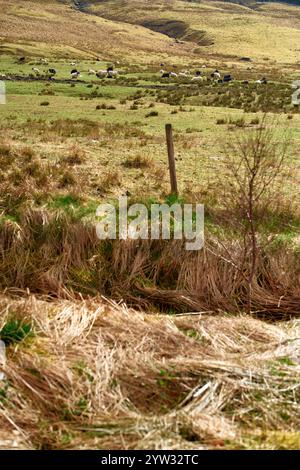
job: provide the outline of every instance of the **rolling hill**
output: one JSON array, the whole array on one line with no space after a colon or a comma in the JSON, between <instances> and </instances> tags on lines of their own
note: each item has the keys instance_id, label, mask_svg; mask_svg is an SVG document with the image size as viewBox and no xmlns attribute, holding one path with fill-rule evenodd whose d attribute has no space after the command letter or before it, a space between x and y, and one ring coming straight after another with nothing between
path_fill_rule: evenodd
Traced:
<instances>
[{"instance_id":1,"label":"rolling hill","mask_svg":"<svg viewBox=\"0 0 300 470\"><path fill-rule=\"evenodd\" d=\"M300 21L300 8L296 6L278 3L259 3L251 1L229 2L223 2L212 0L205 0L200 2L175 0L94 0L87 2L76 2L85 5L85 11L111 20L141 25L180 40L189 41L195 44L194 53L202 55L206 54L232 60L238 56L250 56L260 60L272 59L281 62L295 63L299 61Z\"/></svg>"},{"instance_id":2,"label":"rolling hill","mask_svg":"<svg viewBox=\"0 0 300 470\"><path fill-rule=\"evenodd\" d=\"M175 62L180 61L195 61L200 57L206 60L213 59L225 61L234 61L243 56L248 56L259 62L298 64L300 60L300 10L297 6L275 3L258 3L246 0L236 3L212 0L195 1L179 0L46 0L40 1L0 0L0 52L27 53L34 55L44 55L94 57L135 60L141 63L171 59Z\"/></svg>"},{"instance_id":3,"label":"rolling hill","mask_svg":"<svg viewBox=\"0 0 300 470\"><path fill-rule=\"evenodd\" d=\"M106 60L110 58L138 57L139 62L149 61L153 57L168 56L171 52L179 57L187 55L191 47L187 45L178 44L174 47L173 41L164 35L158 34L140 26L116 22L94 15L85 15L80 9L76 8L73 2L53 0L46 0L40 1L0 0L0 52L5 53L9 52L21 54L25 53L38 56L85 57L89 58L104 57Z\"/></svg>"}]
</instances>

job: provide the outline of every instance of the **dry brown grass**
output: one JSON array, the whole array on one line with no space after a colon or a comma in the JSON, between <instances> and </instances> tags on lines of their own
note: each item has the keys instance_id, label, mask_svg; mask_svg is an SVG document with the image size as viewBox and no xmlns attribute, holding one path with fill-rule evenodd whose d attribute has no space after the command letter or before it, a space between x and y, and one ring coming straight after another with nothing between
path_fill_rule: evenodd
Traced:
<instances>
[{"instance_id":1,"label":"dry brown grass","mask_svg":"<svg viewBox=\"0 0 300 470\"><path fill-rule=\"evenodd\" d=\"M36 336L21 343L10 345L7 350L6 381L2 383L0 405L0 424L5 433L6 444L2 442L2 447L21 447L41 449L90 448L115 449L177 449L266 447L270 448L287 446L292 435L295 447L299 419L299 326L296 322L273 326L244 316L232 317L199 315L165 316L146 314L98 299L91 301L62 301L51 303L29 296L23 299L1 298L0 307L2 325L12 315L16 318L25 318L33 323ZM281 434L281 445L275 438L276 432Z\"/></svg>"},{"instance_id":2,"label":"dry brown grass","mask_svg":"<svg viewBox=\"0 0 300 470\"><path fill-rule=\"evenodd\" d=\"M247 291L246 276L241 274L235 266L240 266L244 252L242 244L237 240L223 239L222 243L212 235L208 235L204 249L199 252L186 252L184 241L145 240L141 241L101 241L97 238L95 225L76 216L76 210L71 208L67 211L48 211L44 209L23 209L17 222L7 218L1 219L0 244L0 284L2 288L12 288L29 289L34 292L63 297L72 293L96 295L100 292L115 299L121 299L137 307L148 308L152 306L163 311L183 312L188 311L238 312L244 311L247 301ZM255 276L253 281L252 312L259 316L271 319L279 319L290 315L299 316L300 277L297 253L284 245L276 248L264 249L258 256ZM250 268L245 265L245 272ZM232 253L228 260L228 252Z\"/></svg>"},{"instance_id":3,"label":"dry brown grass","mask_svg":"<svg viewBox=\"0 0 300 470\"><path fill-rule=\"evenodd\" d=\"M148 168L155 165L154 164L154 163L149 156L141 155L139 154L135 156L130 158L126 159L123 164L125 168L130 168L139 169Z\"/></svg>"},{"instance_id":4,"label":"dry brown grass","mask_svg":"<svg viewBox=\"0 0 300 470\"><path fill-rule=\"evenodd\" d=\"M0 141L0 161L1 165L0 174L0 209L3 214L13 214L26 204L35 204L39 205L46 202L51 196L56 194L62 188L68 191L76 192L83 188L83 180L82 175L78 174L71 166L84 161L84 152L77 146L73 146L67 156L57 161L46 160L42 155L36 153L35 149L28 145L24 145L16 144L11 141Z\"/></svg>"},{"instance_id":5,"label":"dry brown grass","mask_svg":"<svg viewBox=\"0 0 300 470\"><path fill-rule=\"evenodd\" d=\"M67 165L71 165L71 166L83 164L86 160L87 157L84 148L83 148L77 144L73 144L70 148L66 156L65 156L61 158L61 162Z\"/></svg>"},{"instance_id":6,"label":"dry brown grass","mask_svg":"<svg viewBox=\"0 0 300 470\"><path fill-rule=\"evenodd\" d=\"M25 6L23 1L17 0L0 0L1 12L0 27L3 40L3 50L13 50L32 55L58 56L65 56L82 58L111 57L138 57L141 62L149 60L149 56L155 58L160 54L167 54L170 50L170 45L174 43L171 39L138 26L135 27L125 23L121 24L98 17L78 13L65 2L54 0L43 1L27 0ZM180 57L185 55L192 50L192 46L178 44L172 48L172 53Z\"/></svg>"},{"instance_id":7,"label":"dry brown grass","mask_svg":"<svg viewBox=\"0 0 300 470\"><path fill-rule=\"evenodd\" d=\"M165 31L183 39L194 41L195 47L194 52L198 54L200 60L214 57L222 61L236 61L243 56L248 56L257 61L273 64L276 62L295 63L299 60L296 44L299 40L299 10L296 5L276 4L267 2L257 8L253 8L236 3L217 1L210 1L192 2L176 0L171 0L167 2L160 0L109 0L102 2L90 1L91 10L102 16L110 19L141 24L156 24L166 23ZM180 31L184 27L189 31ZM200 47L196 47L199 40Z\"/></svg>"}]
</instances>

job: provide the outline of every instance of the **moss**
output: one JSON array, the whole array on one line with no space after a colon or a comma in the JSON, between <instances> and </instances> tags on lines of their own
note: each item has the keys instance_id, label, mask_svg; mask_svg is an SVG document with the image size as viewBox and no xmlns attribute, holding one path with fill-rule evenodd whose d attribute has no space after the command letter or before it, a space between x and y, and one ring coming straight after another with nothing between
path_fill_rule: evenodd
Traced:
<instances>
[{"instance_id":1,"label":"moss","mask_svg":"<svg viewBox=\"0 0 300 470\"><path fill-rule=\"evenodd\" d=\"M18 343L23 341L26 339L34 336L33 327L32 323L27 322L23 320L12 318L7 321L3 327L0 332L0 339L7 345Z\"/></svg>"}]
</instances>

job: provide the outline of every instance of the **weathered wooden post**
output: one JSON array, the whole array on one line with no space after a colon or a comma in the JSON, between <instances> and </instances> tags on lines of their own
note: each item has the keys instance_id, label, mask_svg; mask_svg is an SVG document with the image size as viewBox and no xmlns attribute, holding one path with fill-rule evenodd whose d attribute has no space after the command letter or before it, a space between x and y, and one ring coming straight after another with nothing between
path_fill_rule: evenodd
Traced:
<instances>
[{"instance_id":1,"label":"weathered wooden post","mask_svg":"<svg viewBox=\"0 0 300 470\"><path fill-rule=\"evenodd\" d=\"M177 179L176 174L175 158L174 151L173 134L172 129L172 125L170 124L166 124L165 129L166 127L166 137L168 153L169 170L170 176L171 189L171 193L174 194L178 195Z\"/></svg>"}]
</instances>

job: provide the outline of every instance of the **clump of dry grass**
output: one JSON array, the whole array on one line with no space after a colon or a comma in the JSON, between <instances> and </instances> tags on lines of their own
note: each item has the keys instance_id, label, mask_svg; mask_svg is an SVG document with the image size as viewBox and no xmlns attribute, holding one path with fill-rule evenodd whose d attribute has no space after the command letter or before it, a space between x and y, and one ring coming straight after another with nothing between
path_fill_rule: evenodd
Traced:
<instances>
[{"instance_id":1,"label":"clump of dry grass","mask_svg":"<svg viewBox=\"0 0 300 470\"><path fill-rule=\"evenodd\" d=\"M100 241L97 237L95 225L77 217L71 206L68 211L48 211L44 209L23 209L18 220L7 218L1 218L0 245L0 284L2 288L28 288L32 291L62 297L73 291L83 294L97 295L99 292L115 299L122 299L134 306L144 308L152 306L166 312L206 311L219 312L243 312L247 303L247 287L245 279L236 268L244 254L242 245L237 241L226 241L226 247L211 235L207 237L205 248L199 252L186 252L185 242L176 240ZM283 245L277 249L263 250L257 258L257 270L253 282L252 313L258 316L264 316L270 319L278 319L292 315L299 316L299 301L300 297L299 268L297 253ZM227 258L229 249L232 257ZM114 185L116 180L110 176Z\"/></svg>"},{"instance_id":2,"label":"clump of dry grass","mask_svg":"<svg viewBox=\"0 0 300 470\"><path fill-rule=\"evenodd\" d=\"M148 168L154 165L153 161L147 156L141 155L139 154L134 157L130 158L128 158L124 161L123 166L127 168L133 168L137 169L144 168Z\"/></svg>"},{"instance_id":3,"label":"clump of dry grass","mask_svg":"<svg viewBox=\"0 0 300 470\"><path fill-rule=\"evenodd\" d=\"M82 187L82 179L80 175L75 173L72 168L66 169L66 163L73 164L83 161L84 155L78 147L73 147L68 161L62 160L59 162L51 161L47 161L37 154L31 146L19 146L9 142L1 142L0 147L0 209L5 214L14 215L21 207L31 203L39 205L51 197L62 188L71 188L76 192L76 188Z\"/></svg>"},{"instance_id":4,"label":"clump of dry grass","mask_svg":"<svg viewBox=\"0 0 300 470\"><path fill-rule=\"evenodd\" d=\"M236 267L243 255L243 246L237 241L226 241L226 247L213 237L207 236L205 248L199 252L186 252L183 242L173 241L169 242L165 241L120 242L113 245L112 258L112 273L119 279L113 286L113 296L121 296L136 305L156 305L166 311L171 310L177 312L193 310L198 311L229 311L234 312L243 311L246 305L247 287L243 277L239 275ZM253 287L253 313L271 318L280 318L285 315L299 315L299 300L300 296L299 285L299 269L296 255L285 248L274 252L265 250L258 258L256 275ZM228 259L228 250L231 254L231 259Z\"/></svg>"},{"instance_id":5,"label":"clump of dry grass","mask_svg":"<svg viewBox=\"0 0 300 470\"><path fill-rule=\"evenodd\" d=\"M18 300L2 296L0 302L1 320L12 314L17 318L26 316L34 325L35 336L16 346L12 344L7 349L6 381L1 384L0 417L1 428L6 432L7 447L11 447L15 432L18 436L16 446L40 449L91 448L114 449L185 449L243 447L247 441L260 447L259 435L268 435L269 441L262 438L262 447L276 447L271 433L281 433L283 439L299 426L299 351L298 347L299 325L287 323L281 327L269 325L245 316L233 317L199 315L165 316L147 314L101 300L47 302L32 296Z\"/></svg>"},{"instance_id":6,"label":"clump of dry grass","mask_svg":"<svg viewBox=\"0 0 300 470\"><path fill-rule=\"evenodd\" d=\"M78 137L88 137L98 139L101 133L101 129L99 124L95 122L85 119L71 120L73 119L58 119L50 122L46 122L43 120L31 119L21 126L26 130L29 129L31 133L37 134L42 133L45 137L46 141L50 141L52 140L57 141L57 137L67 138Z\"/></svg>"},{"instance_id":7,"label":"clump of dry grass","mask_svg":"<svg viewBox=\"0 0 300 470\"><path fill-rule=\"evenodd\" d=\"M63 164L74 166L72 165L78 165L83 164L86 160L86 153L84 149L77 144L73 144L70 148L68 154L60 160Z\"/></svg>"},{"instance_id":8,"label":"clump of dry grass","mask_svg":"<svg viewBox=\"0 0 300 470\"><path fill-rule=\"evenodd\" d=\"M122 178L120 171L117 169L113 170L105 171L102 176L100 186L103 192L105 193L109 191L113 188L116 187L121 186Z\"/></svg>"}]
</instances>

